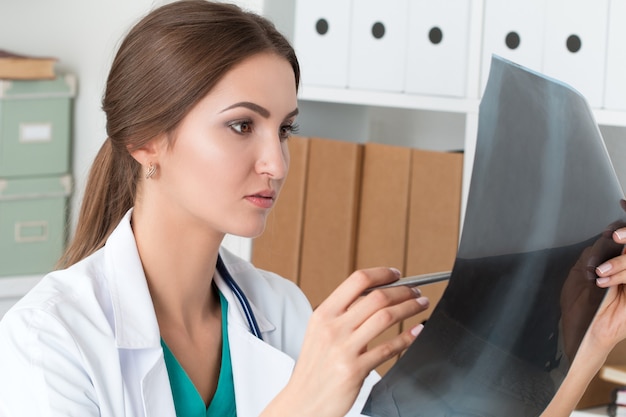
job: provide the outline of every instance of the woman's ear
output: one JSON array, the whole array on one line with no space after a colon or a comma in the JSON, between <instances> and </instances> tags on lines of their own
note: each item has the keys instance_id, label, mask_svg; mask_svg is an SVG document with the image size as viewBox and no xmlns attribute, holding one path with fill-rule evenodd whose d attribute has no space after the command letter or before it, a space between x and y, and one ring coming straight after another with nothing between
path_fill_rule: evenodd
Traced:
<instances>
[{"instance_id":1,"label":"woman's ear","mask_svg":"<svg viewBox=\"0 0 626 417\"><path fill-rule=\"evenodd\" d=\"M154 138L145 144L139 147L128 151L131 155L143 168L145 178L150 179L154 177L158 169L160 155L166 144L165 139L160 136L155 138Z\"/></svg>"},{"instance_id":2,"label":"woman's ear","mask_svg":"<svg viewBox=\"0 0 626 417\"><path fill-rule=\"evenodd\" d=\"M163 138L159 136L154 138L143 145L139 147L129 151L130 155L140 164L145 167L147 167L151 164L155 164L158 160L163 146Z\"/></svg>"}]
</instances>

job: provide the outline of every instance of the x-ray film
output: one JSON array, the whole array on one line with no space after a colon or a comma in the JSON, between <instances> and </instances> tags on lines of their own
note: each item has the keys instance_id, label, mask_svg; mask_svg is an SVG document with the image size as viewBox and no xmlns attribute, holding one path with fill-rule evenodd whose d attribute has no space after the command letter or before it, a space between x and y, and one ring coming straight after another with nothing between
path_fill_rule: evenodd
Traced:
<instances>
[{"instance_id":1,"label":"x-ray film","mask_svg":"<svg viewBox=\"0 0 626 417\"><path fill-rule=\"evenodd\" d=\"M459 248L448 286L417 340L372 390L362 413L377 417L533 417L541 414L560 386L584 335L606 292L595 285L595 266L621 253L622 248L611 240L611 232L625 224L626 217L622 206L623 194L594 118L584 98L570 86L494 56L486 90L480 105L477 145L465 217Z\"/></svg>"}]
</instances>

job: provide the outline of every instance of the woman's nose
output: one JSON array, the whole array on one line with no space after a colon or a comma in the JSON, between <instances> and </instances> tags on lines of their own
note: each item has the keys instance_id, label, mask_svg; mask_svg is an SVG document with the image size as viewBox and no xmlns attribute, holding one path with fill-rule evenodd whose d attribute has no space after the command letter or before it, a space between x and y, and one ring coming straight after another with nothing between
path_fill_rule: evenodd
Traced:
<instances>
[{"instance_id":1,"label":"woman's nose","mask_svg":"<svg viewBox=\"0 0 626 417\"><path fill-rule=\"evenodd\" d=\"M257 163L257 172L268 176L273 179L283 179L286 175L288 167L288 151L285 143L283 143L278 137L263 139L263 143Z\"/></svg>"}]
</instances>

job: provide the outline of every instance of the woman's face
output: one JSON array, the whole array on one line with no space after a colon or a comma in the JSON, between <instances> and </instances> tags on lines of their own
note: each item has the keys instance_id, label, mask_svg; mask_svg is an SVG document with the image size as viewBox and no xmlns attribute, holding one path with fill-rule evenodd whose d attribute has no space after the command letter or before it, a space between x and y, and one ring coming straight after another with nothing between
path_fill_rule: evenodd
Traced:
<instances>
[{"instance_id":1,"label":"woman's face","mask_svg":"<svg viewBox=\"0 0 626 417\"><path fill-rule=\"evenodd\" d=\"M174 143L168 147L164 145L158 160L159 167L158 182L166 204L176 218L185 224L189 221L196 227L206 227L215 232L250 237L258 236L264 229L266 217L275 202L287 174L289 163L287 140L294 129L294 122L297 112L297 102L294 71L284 58L268 53L261 53L246 59L229 71L217 85L189 112L175 132Z\"/></svg>"}]
</instances>

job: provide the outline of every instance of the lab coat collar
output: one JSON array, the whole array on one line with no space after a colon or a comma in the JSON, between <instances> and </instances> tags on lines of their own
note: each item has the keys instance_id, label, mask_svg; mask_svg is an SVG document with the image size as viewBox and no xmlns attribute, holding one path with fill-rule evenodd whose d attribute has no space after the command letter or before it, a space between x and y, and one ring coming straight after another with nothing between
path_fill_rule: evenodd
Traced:
<instances>
[{"instance_id":1,"label":"lab coat collar","mask_svg":"<svg viewBox=\"0 0 626 417\"><path fill-rule=\"evenodd\" d=\"M132 209L130 209L108 239L104 248L105 264L105 275L108 279L114 318L116 340L118 348L133 349L160 348L160 334L154 308L132 230L130 219L132 214Z\"/></svg>"},{"instance_id":2,"label":"lab coat collar","mask_svg":"<svg viewBox=\"0 0 626 417\"><path fill-rule=\"evenodd\" d=\"M104 248L104 271L111 298L116 342L121 355L131 355L127 359L140 382L143 408L147 417L154 417L162 415L174 415L175 411L166 367L160 342L160 333L152 301L132 230L131 223L132 208L127 213L108 239Z\"/></svg>"},{"instance_id":3,"label":"lab coat collar","mask_svg":"<svg viewBox=\"0 0 626 417\"><path fill-rule=\"evenodd\" d=\"M276 397L287 384L295 366L295 361L285 353L256 337L246 329L240 326L229 326L228 333L230 342L232 367L235 392L237 415L241 417L252 417L260 415L272 399Z\"/></svg>"}]
</instances>

